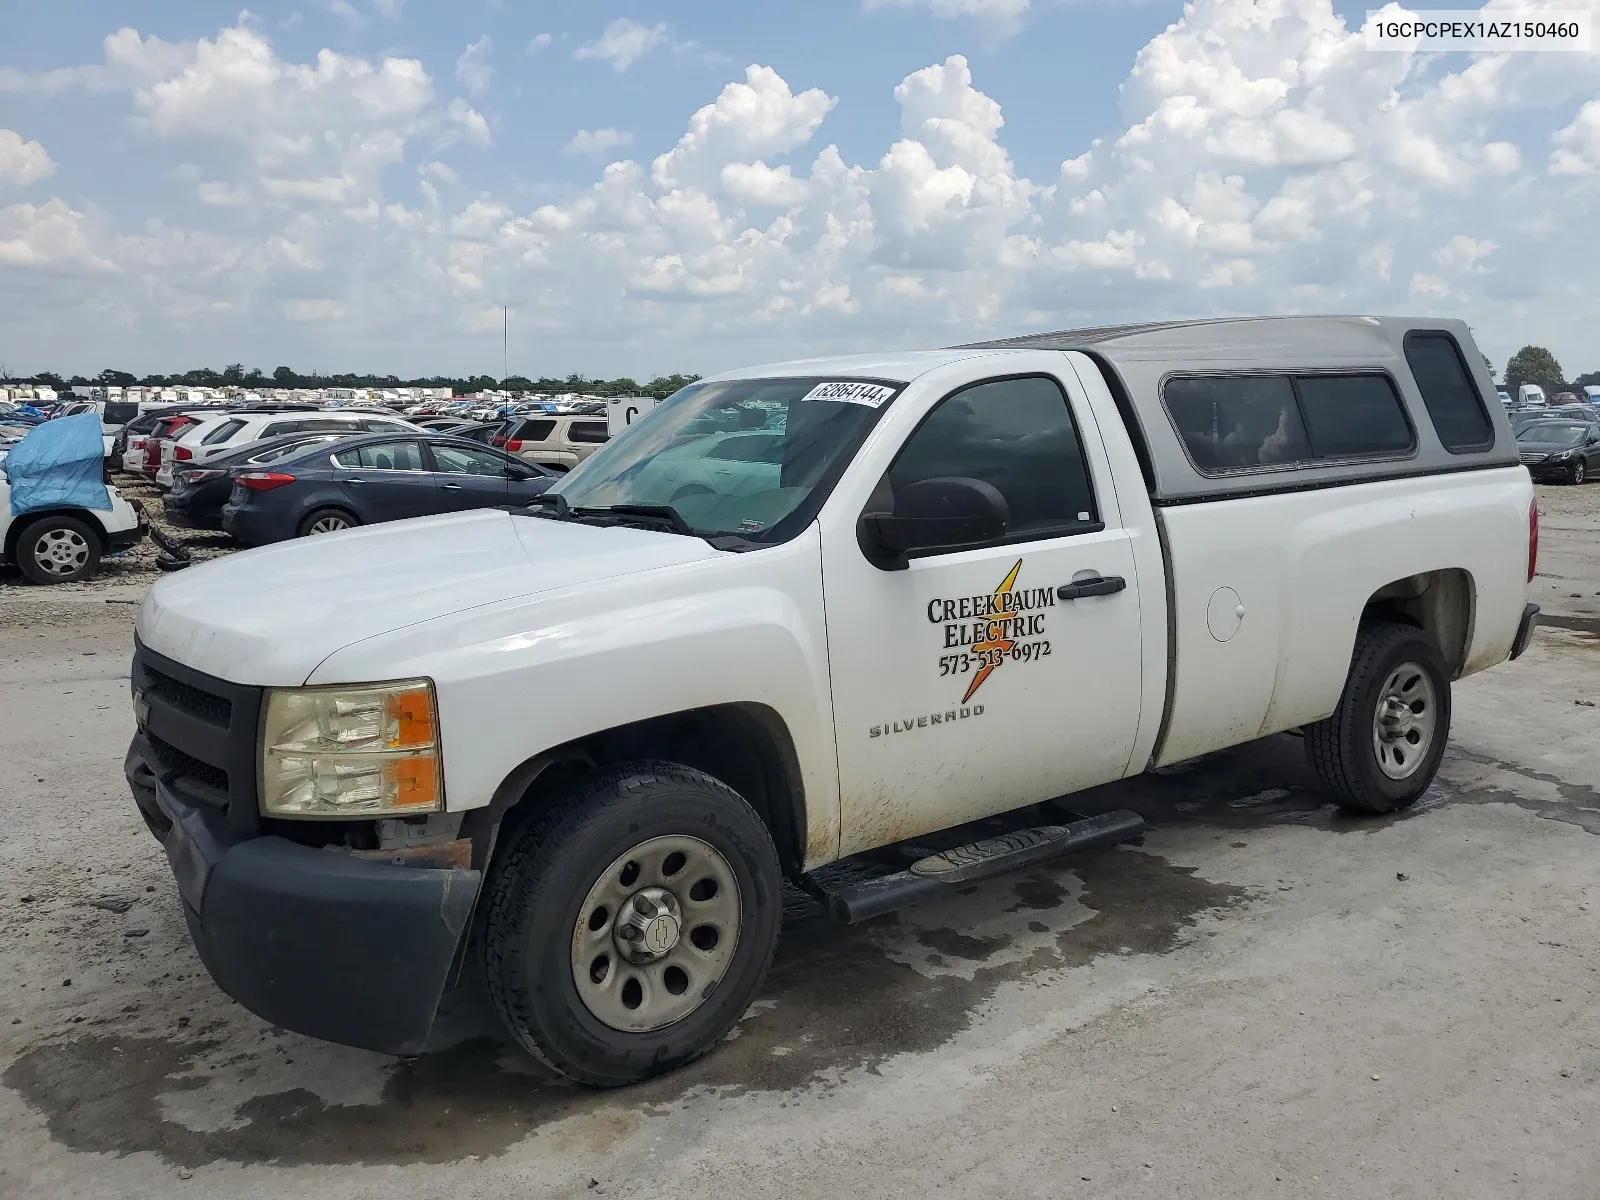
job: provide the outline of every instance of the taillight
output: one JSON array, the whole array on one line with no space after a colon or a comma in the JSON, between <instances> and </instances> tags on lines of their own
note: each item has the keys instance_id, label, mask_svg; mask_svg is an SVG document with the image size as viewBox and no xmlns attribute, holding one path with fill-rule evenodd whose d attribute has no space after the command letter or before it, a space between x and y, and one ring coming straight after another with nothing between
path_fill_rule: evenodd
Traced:
<instances>
[{"instance_id":1,"label":"taillight","mask_svg":"<svg viewBox=\"0 0 1600 1200\"><path fill-rule=\"evenodd\" d=\"M514 439L504 442L504 449L509 453L519 453L524 442L520 439Z\"/></svg>"},{"instance_id":2,"label":"taillight","mask_svg":"<svg viewBox=\"0 0 1600 1200\"><path fill-rule=\"evenodd\" d=\"M193 452L187 447L181 445L174 448L174 459L178 461L188 461L193 459Z\"/></svg>"},{"instance_id":3,"label":"taillight","mask_svg":"<svg viewBox=\"0 0 1600 1200\"><path fill-rule=\"evenodd\" d=\"M239 475L234 479L237 484L250 490L267 491L295 482L294 475L271 472L247 472Z\"/></svg>"},{"instance_id":4,"label":"taillight","mask_svg":"<svg viewBox=\"0 0 1600 1200\"><path fill-rule=\"evenodd\" d=\"M507 437L503 434L497 433L491 439L491 445L498 448L503 447L507 444Z\"/></svg>"},{"instance_id":5,"label":"taillight","mask_svg":"<svg viewBox=\"0 0 1600 1200\"><path fill-rule=\"evenodd\" d=\"M221 477L227 473L222 469L189 469L177 473L176 481L183 484L193 484Z\"/></svg>"},{"instance_id":6,"label":"taillight","mask_svg":"<svg viewBox=\"0 0 1600 1200\"><path fill-rule=\"evenodd\" d=\"M144 449L146 439L143 436L130 438L127 444L127 449L131 451Z\"/></svg>"},{"instance_id":7,"label":"taillight","mask_svg":"<svg viewBox=\"0 0 1600 1200\"><path fill-rule=\"evenodd\" d=\"M1532 582L1536 575L1539 544L1539 516L1536 498L1530 505L1529 522L1528 582Z\"/></svg>"}]
</instances>

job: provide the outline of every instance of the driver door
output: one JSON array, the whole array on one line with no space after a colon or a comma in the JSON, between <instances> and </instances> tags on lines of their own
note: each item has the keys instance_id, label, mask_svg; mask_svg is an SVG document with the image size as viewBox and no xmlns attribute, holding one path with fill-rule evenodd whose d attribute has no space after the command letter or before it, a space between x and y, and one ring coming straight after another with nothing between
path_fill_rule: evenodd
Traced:
<instances>
[{"instance_id":1,"label":"driver door","mask_svg":"<svg viewBox=\"0 0 1600 1200\"><path fill-rule=\"evenodd\" d=\"M840 778L841 855L848 855L1120 778L1127 773L1142 708L1139 582L1093 415L1061 376L1036 374L977 382L945 396L905 440L865 510L892 510L893 493L918 480L955 476L989 482L1006 498L1010 516L1005 535L988 544L914 553L902 570L874 566L844 526L824 537L825 606ZM1057 589L1096 575L1124 581L1115 593L1064 599Z\"/></svg>"}]
</instances>

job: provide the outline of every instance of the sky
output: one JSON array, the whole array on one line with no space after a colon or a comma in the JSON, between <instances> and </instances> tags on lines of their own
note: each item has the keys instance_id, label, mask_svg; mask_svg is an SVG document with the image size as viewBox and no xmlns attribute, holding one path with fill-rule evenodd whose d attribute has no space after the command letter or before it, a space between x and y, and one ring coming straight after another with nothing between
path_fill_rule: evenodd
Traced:
<instances>
[{"instance_id":1,"label":"sky","mask_svg":"<svg viewBox=\"0 0 1600 1200\"><path fill-rule=\"evenodd\" d=\"M11 373L172 372L221 364L420 375L632 376L712 371L822 353L932 346L1115 321L1253 313L1373 312L1464 317L1497 366L1526 342L1550 346L1570 376L1599 369L1600 54L1384 54L1365 49L1362 8L1314 0L819 0L781 7L740 0L292 0L244 9L198 1L55 0L0 8L0 367Z\"/></svg>"}]
</instances>

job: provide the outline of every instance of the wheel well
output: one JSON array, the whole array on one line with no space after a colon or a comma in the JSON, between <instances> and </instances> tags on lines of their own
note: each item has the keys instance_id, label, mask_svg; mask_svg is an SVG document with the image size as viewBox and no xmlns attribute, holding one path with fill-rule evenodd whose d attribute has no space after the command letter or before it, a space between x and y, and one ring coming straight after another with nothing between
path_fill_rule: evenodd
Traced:
<instances>
[{"instance_id":1,"label":"wheel well","mask_svg":"<svg viewBox=\"0 0 1600 1200\"><path fill-rule=\"evenodd\" d=\"M1417 626L1431 635L1451 669L1453 677L1459 677L1465 665L1475 610L1475 588L1470 574L1463 569L1451 568L1422 573L1391 582L1373 593L1362 613L1362 623L1379 619L1400 620Z\"/></svg>"},{"instance_id":2,"label":"wheel well","mask_svg":"<svg viewBox=\"0 0 1600 1200\"><path fill-rule=\"evenodd\" d=\"M325 512L337 512L348 517L358 525L362 524L360 516L348 505L336 503L319 504L308 510L299 520L296 525L297 532L305 528L312 517Z\"/></svg>"},{"instance_id":3,"label":"wheel well","mask_svg":"<svg viewBox=\"0 0 1600 1200\"><path fill-rule=\"evenodd\" d=\"M582 776L608 764L661 758L703 771L734 789L754 808L770 832L785 870L797 875L803 868L806 840L805 800L798 759L786 726L776 712L761 704L733 703L668 714L598 732L557 747L522 764L502 784L488 807L468 813L461 832L474 841L473 865L483 867L497 844L527 817Z\"/></svg>"},{"instance_id":4,"label":"wheel well","mask_svg":"<svg viewBox=\"0 0 1600 1200\"><path fill-rule=\"evenodd\" d=\"M16 562L16 548L23 531L41 518L52 516L70 516L84 522L97 535L102 555L110 551L109 537L100 521L85 510L66 508L53 508L27 512L15 518L7 529L4 546L4 559L9 562Z\"/></svg>"}]
</instances>

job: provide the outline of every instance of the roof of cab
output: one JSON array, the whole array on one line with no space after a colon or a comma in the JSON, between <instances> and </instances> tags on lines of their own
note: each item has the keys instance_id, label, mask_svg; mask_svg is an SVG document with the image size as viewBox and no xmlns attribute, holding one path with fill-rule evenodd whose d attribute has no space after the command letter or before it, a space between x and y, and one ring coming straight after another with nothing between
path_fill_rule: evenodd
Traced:
<instances>
[{"instance_id":1,"label":"roof of cab","mask_svg":"<svg viewBox=\"0 0 1600 1200\"><path fill-rule=\"evenodd\" d=\"M751 378L820 377L869 378L908 383L924 373L963 359L996 355L1008 348L982 349L959 348L830 356L759 365L728 371L709 377L707 381L724 381ZM1013 347L1019 351L1029 347Z\"/></svg>"}]
</instances>

